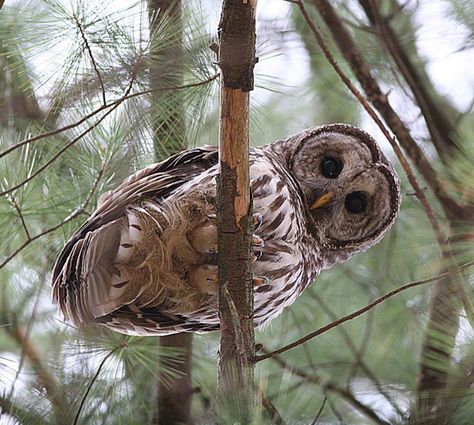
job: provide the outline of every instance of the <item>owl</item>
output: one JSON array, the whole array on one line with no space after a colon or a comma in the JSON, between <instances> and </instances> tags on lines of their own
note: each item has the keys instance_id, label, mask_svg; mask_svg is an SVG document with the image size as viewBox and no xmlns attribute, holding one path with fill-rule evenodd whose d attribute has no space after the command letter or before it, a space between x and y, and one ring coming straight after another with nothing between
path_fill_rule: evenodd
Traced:
<instances>
[{"instance_id":1,"label":"owl","mask_svg":"<svg viewBox=\"0 0 474 425\"><path fill-rule=\"evenodd\" d=\"M65 319L79 325L95 322L122 333L134 335L163 335L181 332L205 332L219 329L216 209L216 178L219 173L217 147L203 147L187 150L137 172L113 190L101 196L96 210L68 241L56 261L52 279L53 302L58 303ZM346 124L334 124L307 129L287 138L250 150L250 174L254 216L253 237L254 326L260 326L277 316L288 306L325 270L376 244L394 223L400 207L400 189L398 177L372 137L361 129Z\"/></svg>"}]
</instances>

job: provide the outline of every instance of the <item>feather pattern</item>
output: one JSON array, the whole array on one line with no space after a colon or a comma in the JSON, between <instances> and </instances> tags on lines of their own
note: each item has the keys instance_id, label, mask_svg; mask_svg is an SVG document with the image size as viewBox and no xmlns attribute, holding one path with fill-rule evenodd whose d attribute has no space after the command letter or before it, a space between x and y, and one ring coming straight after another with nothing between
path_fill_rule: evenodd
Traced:
<instances>
[{"instance_id":1,"label":"feather pattern","mask_svg":"<svg viewBox=\"0 0 474 425\"><path fill-rule=\"evenodd\" d=\"M58 303L66 319L79 325L94 322L103 324L119 332L137 335L164 335L183 331L206 332L219 328L217 288L215 257L217 242L215 203L218 153L216 147L204 147L185 151L137 172L112 191L102 195L96 210L68 241L57 260L53 272L53 300ZM266 278L255 289L255 325L261 325L275 317L287 306L291 304L322 270L347 259L378 241L394 221L400 202L398 179L371 137L361 130L345 125L332 125L306 130L288 138L250 151L250 173L254 212L263 218L255 233L264 244L259 257L253 264L253 274ZM331 208L315 215L309 207L321 190L339 191L345 196L344 188L357 184L370 194L382 185L386 194L373 194L374 199L383 200L382 210L369 226L363 221L353 223L343 236L335 242L332 217L344 214L337 202ZM353 147L359 154L346 154L346 162L354 161L354 172L339 182L320 180L318 163L327 143L333 152L345 146ZM359 182L362 168L368 171L367 181ZM354 218L346 217L342 226Z\"/></svg>"}]
</instances>

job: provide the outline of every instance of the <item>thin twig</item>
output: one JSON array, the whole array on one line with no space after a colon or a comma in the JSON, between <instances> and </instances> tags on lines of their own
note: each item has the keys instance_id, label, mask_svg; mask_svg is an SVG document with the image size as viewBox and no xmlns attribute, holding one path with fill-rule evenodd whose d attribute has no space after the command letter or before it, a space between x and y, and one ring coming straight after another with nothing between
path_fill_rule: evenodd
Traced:
<instances>
[{"instance_id":1,"label":"thin twig","mask_svg":"<svg viewBox=\"0 0 474 425\"><path fill-rule=\"evenodd\" d=\"M81 402L78 409L73 422L73 425L77 425L81 412L84 406L89 393L92 388L92 387L98 378L99 375L106 362L114 353L116 351L122 347L116 347L116 348L109 352L104 358L101 362L95 374L91 380L81 400Z\"/></svg>"},{"instance_id":2,"label":"thin twig","mask_svg":"<svg viewBox=\"0 0 474 425\"><path fill-rule=\"evenodd\" d=\"M98 172L97 176L91 189L83 203L74 211L68 216L59 223L39 233L34 236L29 238L7 257L4 261L0 263L0 270L13 259L17 255L30 244L36 240L60 228L81 214L82 214L89 204L98 186L98 184L103 175L105 167L105 164L102 165Z\"/></svg>"},{"instance_id":3,"label":"thin twig","mask_svg":"<svg viewBox=\"0 0 474 425\"><path fill-rule=\"evenodd\" d=\"M327 396L325 396L317 413L311 425L316 425L323 411L327 400Z\"/></svg>"},{"instance_id":4,"label":"thin twig","mask_svg":"<svg viewBox=\"0 0 474 425\"><path fill-rule=\"evenodd\" d=\"M275 406L265 395L263 391L264 390L259 389L260 399L261 397L261 402L263 406L267 411L270 417L271 421L272 424L277 425L286 425L286 423L283 419L281 415Z\"/></svg>"},{"instance_id":5,"label":"thin twig","mask_svg":"<svg viewBox=\"0 0 474 425\"><path fill-rule=\"evenodd\" d=\"M415 287L434 282L442 278L449 276L452 272L446 272L433 277L408 283L397 288L374 300L374 301L350 314L346 315L339 319L328 324L285 346L272 352L257 356L256 355L255 362L261 361L282 353L294 348L330 330L339 325L355 318L370 310L384 301L405 290ZM474 265L474 260L459 267L463 269Z\"/></svg>"},{"instance_id":6,"label":"thin twig","mask_svg":"<svg viewBox=\"0 0 474 425\"><path fill-rule=\"evenodd\" d=\"M22 226L26 235L27 239L31 239L31 238L27 225L20 207L16 201L15 197L11 194L9 201L16 211L19 217L22 224Z\"/></svg>"},{"instance_id":7,"label":"thin twig","mask_svg":"<svg viewBox=\"0 0 474 425\"><path fill-rule=\"evenodd\" d=\"M337 419L338 420L340 425L345 425L344 419L343 418L340 412L337 410L330 397L327 397L327 402L330 408L334 415Z\"/></svg>"},{"instance_id":8,"label":"thin twig","mask_svg":"<svg viewBox=\"0 0 474 425\"><path fill-rule=\"evenodd\" d=\"M77 16L75 14L73 16L82 38L91 61L94 69L99 81L101 87L102 95L103 105L107 105L106 97L106 93L104 83L91 49L89 43Z\"/></svg>"},{"instance_id":9,"label":"thin twig","mask_svg":"<svg viewBox=\"0 0 474 425\"><path fill-rule=\"evenodd\" d=\"M344 327L341 326L337 328L340 332L342 337L349 349L353 354L356 360L356 365L360 367L365 374L373 383L382 396L387 400L402 418L405 415L398 405L383 388L383 387L375 375L362 359L362 353L358 350ZM333 311L324 302L321 297L312 291L310 291L310 294L319 305L329 318L332 321L336 321L337 317Z\"/></svg>"},{"instance_id":10,"label":"thin twig","mask_svg":"<svg viewBox=\"0 0 474 425\"><path fill-rule=\"evenodd\" d=\"M380 425L389 425L389 423L382 419L369 407L357 400L352 392L344 388L340 387L326 377L319 377L321 376L307 374L305 371L291 365L290 365L279 356L273 356L272 359L283 368L288 370L293 374L298 376L309 382L313 383L320 386L324 389L338 395L346 401L357 410L373 420L376 423Z\"/></svg>"}]
</instances>

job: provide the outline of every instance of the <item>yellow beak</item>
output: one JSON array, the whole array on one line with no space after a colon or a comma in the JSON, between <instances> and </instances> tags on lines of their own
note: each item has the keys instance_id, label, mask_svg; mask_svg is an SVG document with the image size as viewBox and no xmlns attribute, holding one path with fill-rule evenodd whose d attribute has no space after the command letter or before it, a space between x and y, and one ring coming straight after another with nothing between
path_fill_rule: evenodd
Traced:
<instances>
[{"instance_id":1,"label":"yellow beak","mask_svg":"<svg viewBox=\"0 0 474 425\"><path fill-rule=\"evenodd\" d=\"M316 199L316 201L310 206L310 210L319 208L325 205L334 197L334 193L332 192L328 192Z\"/></svg>"}]
</instances>

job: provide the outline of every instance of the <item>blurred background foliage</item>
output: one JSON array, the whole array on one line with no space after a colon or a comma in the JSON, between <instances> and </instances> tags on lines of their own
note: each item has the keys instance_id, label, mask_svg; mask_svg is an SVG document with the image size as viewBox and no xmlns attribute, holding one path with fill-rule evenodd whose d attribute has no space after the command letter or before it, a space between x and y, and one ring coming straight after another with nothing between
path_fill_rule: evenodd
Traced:
<instances>
[{"instance_id":1,"label":"blurred background foliage","mask_svg":"<svg viewBox=\"0 0 474 425\"><path fill-rule=\"evenodd\" d=\"M165 12L152 22L149 2L143 1L7 0L0 10L0 405L0 424L146 424L155 421L156 381L165 386L176 378L183 355L181 348L158 347L155 338L131 338L97 327L77 330L63 321L50 299L50 276L55 257L70 235L93 210L99 196L136 170L185 147L218 143L218 69L215 55L209 46L215 40L221 2L182 1L179 21ZM282 355L257 363L257 386L267 402L255 414L255 423L321 424L414 423L471 424L474 411L474 333L464 310L457 309L455 341L447 356L422 358L422 345L433 336L427 331L434 288L432 283L401 292L370 311ZM259 146L307 127L332 122L346 122L364 127L377 137L401 176L404 197L400 217L388 236L377 246L344 265L323 273L295 304L264 329L257 331L256 342L271 351L363 306L403 283L438 275L446 270L435 235L398 162L376 127L329 66L296 5L274 0L259 4L256 79L256 90L252 93L251 144ZM416 84L442 115L444 148L434 145L426 112L385 46L365 7L369 2L348 0L332 2L387 96L436 171L438 179L458 203L474 204L473 25L471 2L461 0L409 1L383 0L376 3L420 77ZM212 423L215 394L218 333L194 336L192 363L192 417L195 424ZM447 219L429 190L425 191L444 229L450 232L456 263L463 264L472 260L472 221ZM436 412L432 415L421 412L417 394L422 363L446 371L447 384L436 390ZM352 74L310 0L306 6L312 20L319 25L340 67ZM464 268L464 291L472 300L473 268ZM437 342L444 343L443 329L438 329ZM20 142L48 133L30 143ZM268 414L276 409L283 419Z\"/></svg>"}]
</instances>

